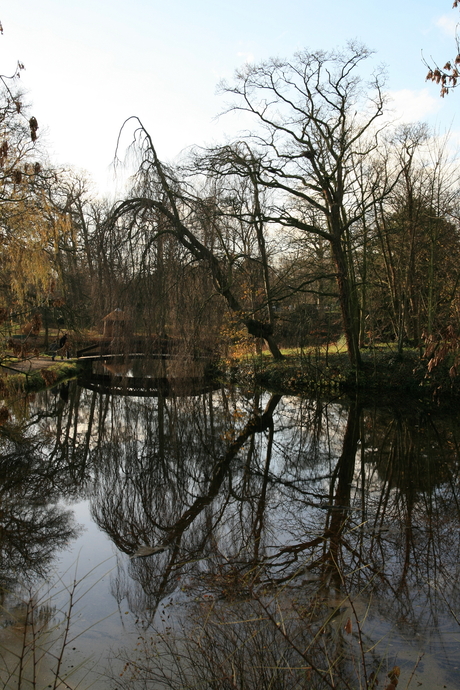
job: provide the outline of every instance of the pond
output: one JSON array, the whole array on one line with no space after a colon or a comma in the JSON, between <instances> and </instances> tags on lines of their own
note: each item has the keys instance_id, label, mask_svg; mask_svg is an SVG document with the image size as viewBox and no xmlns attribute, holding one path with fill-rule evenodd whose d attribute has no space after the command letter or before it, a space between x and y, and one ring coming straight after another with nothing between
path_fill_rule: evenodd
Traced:
<instances>
[{"instance_id":1,"label":"pond","mask_svg":"<svg viewBox=\"0 0 460 690\"><path fill-rule=\"evenodd\" d=\"M459 582L460 510L459 415L445 415L415 402L382 406L377 402L285 396L205 385L182 385L151 388L142 394L73 382L28 398L8 402L10 418L0 426L0 530L2 606L0 687L159 688L344 688L399 687L460 688L460 595Z\"/></svg>"}]
</instances>

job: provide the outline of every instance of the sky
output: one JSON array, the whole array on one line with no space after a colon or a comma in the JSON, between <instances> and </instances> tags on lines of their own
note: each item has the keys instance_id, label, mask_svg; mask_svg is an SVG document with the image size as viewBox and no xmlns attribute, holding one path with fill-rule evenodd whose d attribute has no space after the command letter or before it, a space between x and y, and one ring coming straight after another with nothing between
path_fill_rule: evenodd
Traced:
<instances>
[{"instance_id":1,"label":"sky","mask_svg":"<svg viewBox=\"0 0 460 690\"><path fill-rule=\"evenodd\" d=\"M40 127L39 131L53 164L88 171L99 194L117 194L112 165L119 131L126 118L137 115L149 132L161 159L171 162L188 146L215 144L238 130L238 118L221 115L228 100L216 90L221 79L231 80L235 71L247 61L257 63L271 57L290 58L298 49L332 50L356 39L375 51L372 64L387 66L388 85L395 109L402 121L425 121L440 134L450 130L454 142L460 143L460 88L441 100L437 85L425 81L427 70L421 57L437 60L441 66L455 55L455 29L460 13L452 8L452 0L282 0L29 0L8 0L0 3L0 18L5 32L0 37L1 74L12 75L18 60L25 65L20 82Z\"/></svg>"}]
</instances>

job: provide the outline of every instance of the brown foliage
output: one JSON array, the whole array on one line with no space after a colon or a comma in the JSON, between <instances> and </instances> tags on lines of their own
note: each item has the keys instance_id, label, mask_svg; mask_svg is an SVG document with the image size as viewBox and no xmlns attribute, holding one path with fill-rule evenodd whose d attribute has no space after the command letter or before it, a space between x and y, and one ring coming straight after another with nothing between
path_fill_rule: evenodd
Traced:
<instances>
[{"instance_id":1,"label":"brown foliage","mask_svg":"<svg viewBox=\"0 0 460 690\"><path fill-rule=\"evenodd\" d=\"M14 340L14 339L10 338L7 342L7 347L12 350L14 356L24 359L27 357L28 351L27 347L21 343Z\"/></svg>"},{"instance_id":2,"label":"brown foliage","mask_svg":"<svg viewBox=\"0 0 460 690\"><path fill-rule=\"evenodd\" d=\"M457 45L457 56L452 60L448 60L442 69L435 64L434 68L430 67L426 77L426 81L432 81L441 86L440 95L443 97L448 94L451 89L457 86L460 74L457 68L460 64L460 43L457 35L456 41ZM454 0L453 7L454 9L458 7L458 0Z\"/></svg>"},{"instance_id":3,"label":"brown foliage","mask_svg":"<svg viewBox=\"0 0 460 690\"><path fill-rule=\"evenodd\" d=\"M3 166L8 156L8 152L9 146L7 141L5 140L0 146L0 167L4 167Z\"/></svg>"},{"instance_id":4,"label":"brown foliage","mask_svg":"<svg viewBox=\"0 0 460 690\"><path fill-rule=\"evenodd\" d=\"M10 415L9 412L8 408L5 406L1 406L0 409L0 425L2 425L6 422L8 421Z\"/></svg>"},{"instance_id":5,"label":"brown foliage","mask_svg":"<svg viewBox=\"0 0 460 690\"><path fill-rule=\"evenodd\" d=\"M430 374L440 363L444 362L449 355L453 355L453 362L449 370L449 374L453 379L457 374L457 370L460 363L460 338L458 334L455 330L452 325L449 325L436 335L429 335L423 334L426 346L424 357L429 360L427 367Z\"/></svg>"},{"instance_id":6,"label":"brown foliage","mask_svg":"<svg viewBox=\"0 0 460 690\"><path fill-rule=\"evenodd\" d=\"M24 335L28 336L32 335L33 336L37 336L40 332L42 325L42 319L41 314L37 313L32 315L32 320L23 325L21 330Z\"/></svg>"},{"instance_id":7,"label":"brown foliage","mask_svg":"<svg viewBox=\"0 0 460 690\"><path fill-rule=\"evenodd\" d=\"M55 384L57 380L57 373L48 369L45 368L40 371L42 377L44 381L47 386L51 386Z\"/></svg>"},{"instance_id":8,"label":"brown foliage","mask_svg":"<svg viewBox=\"0 0 460 690\"><path fill-rule=\"evenodd\" d=\"M31 136L32 141L35 142L37 138L38 123L36 117L32 116L29 121L30 130Z\"/></svg>"},{"instance_id":9,"label":"brown foliage","mask_svg":"<svg viewBox=\"0 0 460 690\"><path fill-rule=\"evenodd\" d=\"M394 666L388 674L388 678L390 679L390 683L386 686L385 690L396 690L396 687L398 684L400 673L400 667L398 666Z\"/></svg>"},{"instance_id":10,"label":"brown foliage","mask_svg":"<svg viewBox=\"0 0 460 690\"><path fill-rule=\"evenodd\" d=\"M344 627L344 629L347 634L351 634L353 629L352 622L350 618L349 617Z\"/></svg>"},{"instance_id":11,"label":"brown foliage","mask_svg":"<svg viewBox=\"0 0 460 690\"><path fill-rule=\"evenodd\" d=\"M40 313L35 313L32 318L31 326L32 325L31 331L33 335L38 335L42 326L42 318Z\"/></svg>"}]
</instances>

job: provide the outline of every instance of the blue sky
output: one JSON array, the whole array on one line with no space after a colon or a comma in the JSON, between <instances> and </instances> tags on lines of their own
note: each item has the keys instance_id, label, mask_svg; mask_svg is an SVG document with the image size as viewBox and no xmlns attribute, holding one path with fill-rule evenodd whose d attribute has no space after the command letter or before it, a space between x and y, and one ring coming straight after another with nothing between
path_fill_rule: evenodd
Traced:
<instances>
[{"instance_id":1,"label":"blue sky","mask_svg":"<svg viewBox=\"0 0 460 690\"><path fill-rule=\"evenodd\" d=\"M215 118L224 109L224 97L216 95L216 85L222 78L231 80L233 72L247 60L258 62L272 56L289 57L297 50L305 48L331 50L355 38L377 52L373 63L388 65L388 90L393 94L397 111L406 121L421 119L442 132L451 128L455 140L460 141L460 89L441 100L436 85L424 82L426 71L420 52L443 63L454 54L453 34L460 12L451 8L452 0L385 0L332 0L325 2L306 0L191 0L8 0L0 9L4 33L0 38L3 74L11 74L18 59L27 67L20 79L38 120L54 162L88 170L100 190L107 191L112 187L111 163L120 126L129 115L138 115L150 132L161 157L171 160L188 145L218 142L237 125L233 118Z\"/></svg>"}]
</instances>

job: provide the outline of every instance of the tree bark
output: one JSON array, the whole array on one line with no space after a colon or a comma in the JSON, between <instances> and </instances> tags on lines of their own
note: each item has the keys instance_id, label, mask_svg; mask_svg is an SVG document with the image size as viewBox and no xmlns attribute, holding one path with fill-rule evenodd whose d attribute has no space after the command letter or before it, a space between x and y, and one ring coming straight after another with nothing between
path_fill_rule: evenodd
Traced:
<instances>
[{"instance_id":1,"label":"tree bark","mask_svg":"<svg viewBox=\"0 0 460 690\"><path fill-rule=\"evenodd\" d=\"M340 238L335 238L330 240L332 252L337 268L337 281L343 325L350 362L355 368L360 368L362 364L359 342L360 329L359 310L354 287L350 282L345 253Z\"/></svg>"}]
</instances>

